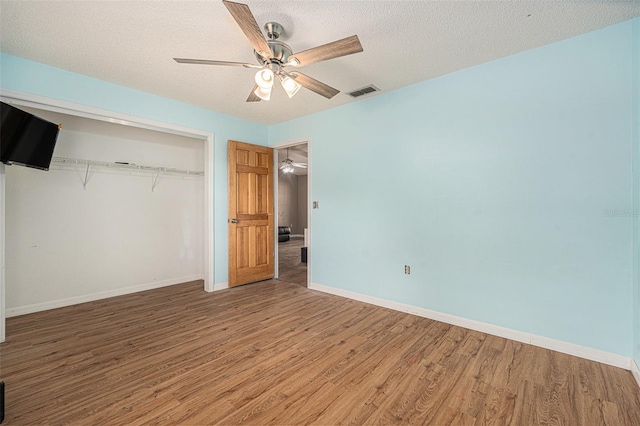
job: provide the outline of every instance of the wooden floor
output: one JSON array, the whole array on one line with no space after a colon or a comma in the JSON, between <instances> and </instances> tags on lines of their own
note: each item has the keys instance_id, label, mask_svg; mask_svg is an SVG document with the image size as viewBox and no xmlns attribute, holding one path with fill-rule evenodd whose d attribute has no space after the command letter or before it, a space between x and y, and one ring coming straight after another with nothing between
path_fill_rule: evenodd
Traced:
<instances>
[{"instance_id":1,"label":"wooden floor","mask_svg":"<svg viewBox=\"0 0 640 426\"><path fill-rule=\"evenodd\" d=\"M628 371L442 323L325 294L283 282L269 281L208 294L197 282L7 319L7 341L1 345L1 377L6 383L6 425L70 424L95 425L175 424L194 425L221 424L306 424L333 425L337 424L524 425L640 425L640 391Z\"/></svg>"},{"instance_id":2,"label":"wooden floor","mask_svg":"<svg viewBox=\"0 0 640 426\"><path fill-rule=\"evenodd\" d=\"M279 278L281 281L285 281L307 287L307 264L301 262L301 249L304 244L303 238L296 237L284 242L278 242L278 248Z\"/></svg>"}]
</instances>

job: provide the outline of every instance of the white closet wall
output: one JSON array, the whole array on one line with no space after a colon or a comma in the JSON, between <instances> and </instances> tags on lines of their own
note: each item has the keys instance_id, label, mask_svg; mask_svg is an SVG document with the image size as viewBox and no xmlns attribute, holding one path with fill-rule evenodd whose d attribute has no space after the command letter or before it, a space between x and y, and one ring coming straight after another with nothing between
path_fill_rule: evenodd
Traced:
<instances>
[{"instance_id":1,"label":"white closet wall","mask_svg":"<svg viewBox=\"0 0 640 426\"><path fill-rule=\"evenodd\" d=\"M16 166L6 166L6 300L7 316L15 315L203 278L203 217L203 177L161 174L152 193L152 183L156 174L149 172L92 168L89 172L86 189L82 188L86 170L84 166L59 166L52 163L52 170L47 172ZM53 156L194 170L204 170L204 143L200 140L92 120L66 116L38 110L29 110L40 117L64 124Z\"/></svg>"}]
</instances>

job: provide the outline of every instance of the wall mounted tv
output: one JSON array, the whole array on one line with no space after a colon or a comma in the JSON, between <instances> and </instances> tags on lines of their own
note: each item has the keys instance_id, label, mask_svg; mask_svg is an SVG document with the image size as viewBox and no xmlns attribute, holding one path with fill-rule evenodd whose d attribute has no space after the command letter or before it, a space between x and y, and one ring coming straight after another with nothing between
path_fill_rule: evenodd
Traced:
<instances>
[{"instance_id":1,"label":"wall mounted tv","mask_svg":"<svg viewBox=\"0 0 640 426\"><path fill-rule=\"evenodd\" d=\"M0 102L1 121L0 126L0 162L10 165L15 164L45 170L49 169L59 130L59 126L6 103Z\"/></svg>"}]
</instances>

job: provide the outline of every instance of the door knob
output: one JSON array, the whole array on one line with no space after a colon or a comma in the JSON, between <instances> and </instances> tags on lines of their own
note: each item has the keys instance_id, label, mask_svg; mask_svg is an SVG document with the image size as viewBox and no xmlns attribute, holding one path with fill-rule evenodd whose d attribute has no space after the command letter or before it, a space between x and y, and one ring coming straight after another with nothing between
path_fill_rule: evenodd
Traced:
<instances>
[{"instance_id":1,"label":"door knob","mask_svg":"<svg viewBox=\"0 0 640 426\"><path fill-rule=\"evenodd\" d=\"M230 222L236 224L234 223L238 223L238 220L236 218L232 218L231 220L230 218Z\"/></svg>"}]
</instances>

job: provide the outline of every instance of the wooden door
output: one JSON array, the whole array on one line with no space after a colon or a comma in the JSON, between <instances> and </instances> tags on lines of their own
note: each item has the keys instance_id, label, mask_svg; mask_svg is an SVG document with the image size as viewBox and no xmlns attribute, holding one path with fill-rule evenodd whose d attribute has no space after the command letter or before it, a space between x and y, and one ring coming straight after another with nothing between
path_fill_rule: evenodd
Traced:
<instances>
[{"instance_id":1,"label":"wooden door","mask_svg":"<svg viewBox=\"0 0 640 426\"><path fill-rule=\"evenodd\" d=\"M229 287L245 284L272 278L274 274L274 252L273 181L273 149L265 147L230 140L228 144L229 208Z\"/></svg>"}]
</instances>

